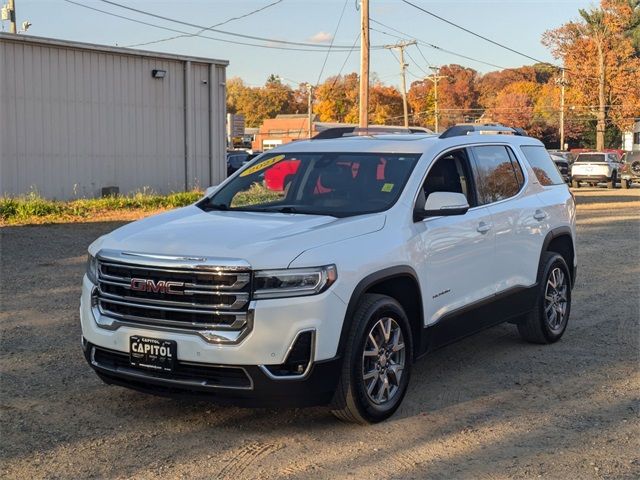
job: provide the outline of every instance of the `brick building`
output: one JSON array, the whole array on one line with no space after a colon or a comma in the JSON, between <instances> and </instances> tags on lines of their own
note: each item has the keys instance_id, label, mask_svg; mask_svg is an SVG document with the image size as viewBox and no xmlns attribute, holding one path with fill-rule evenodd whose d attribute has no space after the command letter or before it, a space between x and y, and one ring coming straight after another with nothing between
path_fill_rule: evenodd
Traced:
<instances>
[{"instance_id":1,"label":"brick building","mask_svg":"<svg viewBox=\"0 0 640 480\"><path fill-rule=\"evenodd\" d=\"M303 114L281 114L272 119L265 119L254 139L252 145L253 151L265 151L276 147L283 144L298 140L304 140L309 138L309 121L307 113ZM315 114L311 123L311 137L328 128L339 126L346 126L346 124L319 122L315 121Z\"/></svg>"}]
</instances>

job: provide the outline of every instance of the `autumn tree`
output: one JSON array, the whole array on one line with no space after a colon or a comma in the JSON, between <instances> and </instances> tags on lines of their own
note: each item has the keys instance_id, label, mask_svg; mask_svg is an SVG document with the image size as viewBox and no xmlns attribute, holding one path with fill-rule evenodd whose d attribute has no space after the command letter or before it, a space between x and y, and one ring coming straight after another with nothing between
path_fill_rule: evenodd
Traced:
<instances>
[{"instance_id":1,"label":"autumn tree","mask_svg":"<svg viewBox=\"0 0 640 480\"><path fill-rule=\"evenodd\" d=\"M631 87L640 85L640 59L634 41L638 26L638 0L602 0L600 7L588 10L580 9L580 20L568 23L556 29L545 32L542 42L551 49L554 56L562 60L571 83L570 89L578 90L586 105L596 105L597 108L587 113L595 114L597 120L596 131L596 147L599 151L605 147L605 130L609 119L620 129L629 128L634 116L640 116L640 89Z\"/></svg>"},{"instance_id":2,"label":"autumn tree","mask_svg":"<svg viewBox=\"0 0 640 480\"><path fill-rule=\"evenodd\" d=\"M434 129L435 127L434 117L435 107L435 100L433 86L432 82L425 80L419 80L411 83L407 96L407 101L412 113L413 124Z\"/></svg>"},{"instance_id":3,"label":"autumn tree","mask_svg":"<svg viewBox=\"0 0 640 480\"><path fill-rule=\"evenodd\" d=\"M227 112L241 114L245 116L246 125L250 127L258 127L265 118L272 118L281 113L294 113L297 105L293 90L287 85L283 84L277 76L271 75L267 80L264 87L247 87L240 78L232 78L227 81Z\"/></svg>"},{"instance_id":4,"label":"autumn tree","mask_svg":"<svg viewBox=\"0 0 640 480\"><path fill-rule=\"evenodd\" d=\"M369 120L371 124L378 125L390 124L399 125L403 124L403 108L402 97L399 91L395 87L383 85L382 83L377 83L371 86L369 93Z\"/></svg>"},{"instance_id":5,"label":"autumn tree","mask_svg":"<svg viewBox=\"0 0 640 480\"><path fill-rule=\"evenodd\" d=\"M438 108L441 114L440 128L446 128L457 123L467 121L469 116L478 106L478 92L477 88L478 74L476 70L455 64L442 66L439 70L439 75L447 77L439 81L438 88Z\"/></svg>"},{"instance_id":6,"label":"autumn tree","mask_svg":"<svg viewBox=\"0 0 640 480\"><path fill-rule=\"evenodd\" d=\"M351 73L346 75L341 75L330 77L316 89L314 111L319 117L320 121L331 122L356 123L358 120L358 104L359 78L356 73Z\"/></svg>"}]
</instances>

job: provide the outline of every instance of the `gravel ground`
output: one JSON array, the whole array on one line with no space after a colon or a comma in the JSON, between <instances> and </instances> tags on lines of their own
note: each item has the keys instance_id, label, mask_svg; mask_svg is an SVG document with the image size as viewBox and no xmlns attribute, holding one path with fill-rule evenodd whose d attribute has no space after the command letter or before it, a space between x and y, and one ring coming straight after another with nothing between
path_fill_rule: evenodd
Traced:
<instances>
[{"instance_id":1,"label":"gravel ground","mask_svg":"<svg viewBox=\"0 0 640 480\"><path fill-rule=\"evenodd\" d=\"M365 427L339 423L325 409L281 410L249 410L158 398L102 384L85 363L81 353L78 305L86 248L92 240L122 224L115 222L5 228L0 231L1 250L0 329L0 477L5 478L322 478L640 478L640 380L639 376L640 256L640 190L582 189L578 191L579 272L568 331L559 343L549 346L523 344L511 324L494 328L423 358L415 367L409 391L399 412L386 423Z\"/></svg>"}]
</instances>

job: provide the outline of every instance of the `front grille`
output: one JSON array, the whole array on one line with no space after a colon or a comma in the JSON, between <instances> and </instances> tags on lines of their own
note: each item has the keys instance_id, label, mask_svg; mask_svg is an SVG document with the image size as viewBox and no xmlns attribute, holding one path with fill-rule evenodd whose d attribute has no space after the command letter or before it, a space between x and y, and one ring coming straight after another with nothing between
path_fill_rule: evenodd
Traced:
<instances>
[{"instance_id":1,"label":"front grille","mask_svg":"<svg viewBox=\"0 0 640 480\"><path fill-rule=\"evenodd\" d=\"M212 266L188 268L183 267L138 265L105 258L98 255L98 284L94 300L100 314L127 324L146 325L193 330L224 330L240 331L248 326L248 310L251 297L251 272L247 270L227 269Z\"/></svg>"},{"instance_id":2,"label":"front grille","mask_svg":"<svg viewBox=\"0 0 640 480\"><path fill-rule=\"evenodd\" d=\"M93 346L92 361L94 366L112 373L128 374L134 373L138 376L168 380L175 383L197 383L205 387L248 389L253 387L251 381L244 368L201 364L181 361L177 361L172 372L164 372L146 369L142 367L132 366L129 361L129 354Z\"/></svg>"}]
</instances>

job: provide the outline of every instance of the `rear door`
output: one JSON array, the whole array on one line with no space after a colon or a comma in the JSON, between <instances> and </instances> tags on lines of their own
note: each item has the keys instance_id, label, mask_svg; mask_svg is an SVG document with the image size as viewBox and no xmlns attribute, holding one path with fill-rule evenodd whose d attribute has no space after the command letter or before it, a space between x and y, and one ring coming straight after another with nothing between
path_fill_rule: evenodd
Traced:
<instances>
[{"instance_id":1,"label":"rear door","mask_svg":"<svg viewBox=\"0 0 640 480\"><path fill-rule=\"evenodd\" d=\"M478 204L486 206L491 215L492 223L495 239L495 260L491 268L497 294L530 286L535 283L540 252L545 232L543 227L549 214L535 193L527 193L525 173L512 148L507 145L481 145L472 148L475 175L478 186ZM564 183L544 147L539 147L547 157L555 175Z\"/></svg>"}]
</instances>

